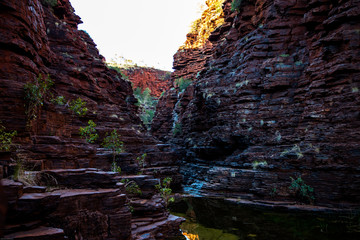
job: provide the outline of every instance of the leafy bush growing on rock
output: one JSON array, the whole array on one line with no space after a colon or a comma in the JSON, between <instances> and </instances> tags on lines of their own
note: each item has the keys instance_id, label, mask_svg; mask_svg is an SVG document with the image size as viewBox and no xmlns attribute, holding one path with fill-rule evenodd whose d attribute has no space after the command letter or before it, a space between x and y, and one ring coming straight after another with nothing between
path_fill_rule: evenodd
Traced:
<instances>
[{"instance_id":1,"label":"leafy bush growing on rock","mask_svg":"<svg viewBox=\"0 0 360 240\"><path fill-rule=\"evenodd\" d=\"M84 127L80 127L80 135L84 138L85 138L88 143L94 143L98 138L99 137L97 133L96 132L96 128L95 130L96 124L91 120L88 121L88 126Z\"/></svg>"},{"instance_id":2,"label":"leafy bush growing on rock","mask_svg":"<svg viewBox=\"0 0 360 240\"><path fill-rule=\"evenodd\" d=\"M120 174L121 174L121 170L122 172L120 165L119 167L115 161L113 161L111 166L111 170L112 172L116 172Z\"/></svg>"},{"instance_id":3,"label":"leafy bush growing on rock","mask_svg":"<svg viewBox=\"0 0 360 240\"><path fill-rule=\"evenodd\" d=\"M145 153L140 156L136 158L136 160L138 164L141 168L141 173L140 171L141 175L143 172L144 167L145 169L145 159L147 156L147 154Z\"/></svg>"},{"instance_id":4,"label":"leafy bush growing on rock","mask_svg":"<svg viewBox=\"0 0 360 240\"><path fill-rule=\"evenodd\" d=\"M315 201L314 193L314 189L306 184L305 183L302 179L303 178L299 177L296 179L295 179L291 177L290 176L291 182L289 189L293 191L294 191L296 197L299 198L300 201L307 203L313 203L314 199Z\"/></svg>"},{"instance_id":5,"label":"leafy bush growing on rock","mask_svg":"<svg viewBox=\"0 0 360 240\"><path fill-rule=\"evenodd\" d=\"M231 11L239 11L242 0L233 0L231 4Z\"/></svg>"},{"instance_id":6,"label":"leafy bush growing on rock","mask_svg":"<svg viewBox=\"0 0 360 240\"><path fill-rule=\"evenodd\" d=\"M179 92L181 92L185 90L192 82L190 79L180 78L176 79L175 82L176 87L180 88L179 89Z\"/></svg>"},{"instance_id":7,"label":"leafy bush growing on rock","mask_svg":"<svg viewBox=\"0 0 360 240\"><path fill-rule=\"evenodd\" d=\"M159 191L161 196L164 200L166 204L167 205L172 202L174 202L174 198L172 196L171 198L172 190L170 187L170 183L171 185L172 178L168 177L166 178L164 178L162 182L162 184L160 180L159 184L155 185L155 188Z\"/></svg>"},{"instance_id":8,"label":"leafy bush growing on rock","mask_svg":"<svg viewBox=\"0 0 360 240\"><path fill-rule=\"evenodd\" d=\"M132 180L126 179L122 179L121 182L125 184L125 189L127 193L137 195L142 195L142 192L140 188L136 182Z\"/></svg>"},{"instance_id":9,"label":"leafy bush growing on rock","mask_svg":"<svg viewBox=\"0 0 360 240\"><path fill-rule=\"evenodd\" d=\"M81 99L82 98L77 98L76 100L72 100L69 104L69 107L72 112L77 115L81 117L86 115L88 108L86 108L86 102Z\"/></svg>"},{"instance_id":10,"label":"leafy bush growing on rock","mask_svg":"<svg viewBox=\"0 0 360 240\"><path fill-rule=\"evenodd\" d=\"M43 106L45 99L47 96L49 91L54 84L49 75L45 78L40 73L39 75L33 82L29 82L24 85L25 95L25 99L27 104L26 113L27 117L28 115L28 120L35 120L38 116L39 111L42 106Z\"/></svg>"},{"instance_id":11,"label":"leafy bush growing on rock","mask_svg":"<svg viewBox=\"0 0 360 240\"><path fill-rule=\"evenodd\" d=\"M151 96L151 90L148 88L142 91L142 89L138 87L134 89L134 95L138 102L136 105L140 107L140 112L139 116L142 121L147 128L149 129L152 121L155 114L156 108L158 101L157 99Z\"/></svg>"},{"instance_id":12,"label":"leafy bush growing on rock","mask_svg":"<svg viewBox=\"0 0 360 240\"><path fill-rule=\"evenodd\" d=\"M66 100L64 96L58 96L50 101L55 104L56 104L61 106L66 104Z\"/></svg>"},{"instance_id":13,"label":"leafy bush growing on rock","mask_svg":"<svg viewBox=\"0 0 360 240\"><path fill-rule=\"evenodd\" d=\"M5 130L6 128L1 124L1 120L0 123L0 151L5 151L7 152L11 150L11 148L13 145L12 141L15 136L17 135L17 131L10 132L6 132Z\"/></svg>"}]
</instances>

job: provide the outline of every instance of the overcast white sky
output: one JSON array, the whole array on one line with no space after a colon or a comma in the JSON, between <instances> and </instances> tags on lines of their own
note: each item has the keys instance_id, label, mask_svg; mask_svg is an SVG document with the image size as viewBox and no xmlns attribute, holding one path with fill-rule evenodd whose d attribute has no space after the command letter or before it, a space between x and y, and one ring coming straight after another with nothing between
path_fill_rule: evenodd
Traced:
<instances>
[{"instance_id":1,"label":"overcast white sky","mask_svg":"<svg viewBox=\"0 0 360 240\"><path fill-rule=\"evenodd\" d=\"M191 22L200 17L199 5L205 3L205 0L100 0L70 0L76 12L81 18L84 23L79 25L79 29L86 30L97 44L101 54L109 61L117 54L141 64L141 63L158 68L168 70L172 69L173 56L176 52L179 46L183 44L190 27Z\"/></svg>"}]
</instances>

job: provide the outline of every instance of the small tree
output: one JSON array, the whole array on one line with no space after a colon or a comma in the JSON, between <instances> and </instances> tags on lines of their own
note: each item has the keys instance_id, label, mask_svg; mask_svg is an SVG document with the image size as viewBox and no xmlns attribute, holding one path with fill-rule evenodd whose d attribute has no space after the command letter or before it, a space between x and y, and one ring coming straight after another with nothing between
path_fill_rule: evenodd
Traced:
<instances>
[{"instance_id":1,"label":"small tree","mask_svg":"<svg viewBox=\"0 0 360 240\"><path fill-rule=\"evenodd\" d=\"M80 135L84 138L85 138L88 143L94 143L98 138L99 137L97 133L96 132L96 128L95 130L96 124L91 120L88 121L88 126L84 127L85 128L80 127Z\"/></svg>"},{"instance_id":2,"label":"small tree","mask_svg":"<svg viewBox=\"0 0 360 240\"><path fill-rule=\"evenodd\" d=\"M143 172L143 170L145 166L145 159L147 156L147 154L145 153L140 156L136 158L136 160L138 164L141 168L141 175Z\"/></svg>"},{"instance_id":3,"label":"small tree","mask_svg":"<svg viewBox=\"0 0 360 240\"><path fill-rule=\"evenodd\" d=\"M49 75L48 74L46 78L43 78L42 74L39 74L38 78L36 78L33 82L29 82L24 85L25 95L26 105L27 103L26 114L27 116L29 121L34 120L37 118L38 113L40 109L43 105L46 97L49 91L54 84Z\"/></svg>"},{"instance_id":4,"label":"small tree","mask_svg":"<svg viewBox=\"0 0 360 240\"><path fill-rule=\"evenodd\" d=\"M172 190L170 187L170 183L171 185L172 178L168 177L166 178L164 178L162 182L162 184L160 180L159 184L155 185L155 188L159 191L161 196L164 200L167 206L168 206L169 203L174 202L174 198L172 196L171 198Z\"/></svg>"},{"instance_id":5,"label":"small tree","mask_svg":"<svg viewBox=\"0 0 360 240\"><path fill-rule=\"evenodd\" d=\"M120 135L116 132L118 131L114 129L110 134L111 135L106 134L106 136L103 141L102 145L103 147L112 151L113 159L113 163L115 163L115 159L116 155L120 154L120 153L124 152L124 145L122 141L120 139Z\"/></svg>"}]
</instances>

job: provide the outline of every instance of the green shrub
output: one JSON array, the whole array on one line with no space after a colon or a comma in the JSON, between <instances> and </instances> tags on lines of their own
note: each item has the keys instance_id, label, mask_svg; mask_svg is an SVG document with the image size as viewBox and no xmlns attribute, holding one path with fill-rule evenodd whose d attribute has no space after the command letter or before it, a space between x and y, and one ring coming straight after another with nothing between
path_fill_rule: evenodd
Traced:
<instances>
[{"instance_id":1,"label":"green shrub","mask_svg":"<svg viewBox=\"0 0 360 240\"><path fill-rule=\"evenodd\" d=\"M6 129L2 124L1 126L1 121L0 124L0 151L5 151L7 152L11 150L11 148L13 145L12 141L13 139L17 134L17 132L16 131L10 132L6 132L5 129Z\"/></svg>"},{"instance_id":2,"label":"green shrub","mask_svg":"<svg viewBox=\"0 0 360 240\"><path fill-rule=\"evenodd\" d=\"M112 172L116 172L120 174L121 174L121 167L117 165L118 164L114 161L113 161L111 166L111 170Z\"/></svg>"},{"instance_id":3,"label":"green shrub","mask_svg":"<svg viewBox=\"0 0 360 240\"><path fill-rule=\"evenodd\" d=\"M125 151L123 142L120 139L120 135L116 132L118 131L114 129L110 134L110 135L107 133L105 138L104 139L102 145L103 147L112 151L113 159L113 165L115 162L115 156Z\"/></svg>"},{"instance_id":4,"label":"green shrub","mask_svg":"<svg viewBox=\"0 0 360 240\"><path fill-rule=\"evenodd\" d=\"M231 11L239 11L242 0L233 0L231 4Z\"/></svg>"},{"instance_id":5,"label":"green shrub","mask_svg":"<svg viewBox=\"0 0 360 240\"><path fill-rule=\"evenodd\" d=\"M72 112L77 115L81 117L86 115L86 114L88 110L86 107L86 102L81 99L82 98L78 98L75 100L73 100L69 103L69 107Z\"/></svg>"},{"instance_id":6,"label":"green shrub","mask_svg":"<svg viewBox=\"0 0 360 240\"><path fill-rule=\"evenodd\" d=\"M308 203L313 203L314 199L315 199L314 194L314 189L306 184L305 183L302 179L303 178L299 177L296 179L295 179L291 177L290 176L291 182L289 189L293 191L294 191L296 197L299 198L300 201Z\"/></svg>"},{"instance_id":7,"label":"green shrub","mask_svg":"<svg viewBox=\"0 0 360 240\"><path fill-rule=\"evenodd\" d=\"M96 132L96 128L95 130L96 124L91 120L88 121L88 126L84 127L85 128L80 127L80 135L84 138L85 138L88 143L94 143L98 138L99 137L97 133Z\"/></svg>"},{"instance_id":8,"label":"green shrub","mask_svg":"<svg viewBox=\"0 0 360 240\"><path fill-rule=\"evenodd\" d=\"M127 193L137 195L142 195L142 192L140 188L136 182L128 179L122 179L121 182L125 184L125 188Z\"/></svg>"},{"instance_id":9,"label":"green shrub","mask_svg":"<svg viewBox=\"0 0 360 240\"><path fill-rule=\"evenodd\" d=\"M140 113L139 116L142 121L147 128L149 129L152 121L155 114L156 108L158 101L155 97L151 96L151 90L148 88L142 91L142 89L138 87L134 89L134 95L138 102L136 105L139 106Z\"/></svg>"},{"instance_id":10,"label":"green shrub","mask_svg":"<svg viewBox=\"0 0 360 240\"><path fill-rule=\"evenodd\" d=\"M136 160L138 164L141 168L144 168L145 166L145 159L147 156L147 154L145 153L140 156L136 158Z\"/></svg>"},{"instance_id":11,"label":"green shrub","mask_svg":"<svg viewBox=\"0 0 360 240\"><path fill-rule=\"evenodd\" d=\"M24 86L25 94L25 98L27 106L26 111L26 116L27 114L29 120L35 120L41 107L43 106L45 99L47 96L49 91L54 84L49 75L48 74L46 78L43 78L42 74L39 74L38 78L35 79L35 81L26 83Z\"/></svg>"},{"instance_id":12,"label":"green shrub","mask_svg":"<svg viewBox=\"0 0 360 240\"><path fill-rule=\"evenodd\" d=\"M180 78L179 78L175 80L175 84L177 88L178 87L180 92L184 91L192 82L190 79Z\"/></svg>"},{"instance_id":13,"label":"green shrub","mask_svg":"<svg viewBox=\"0 0 360 240\"><path fill-rule=\"evenodd\" d=\"M54 99L52 99L52 101L54 104L61 105L61 106L66 104L66 100L64 96L59 96Z\"/></svg>"},{"instance_id":14,"label":"green shrub","mask_svg":"<svg viewBox=\"0 0 360 240\"><path fill-rule=\"evenodd\" d=\"M173 178L168 177L163 179L162 184L160 180L160 183L156 185L155 184L155 188L159 191L161 196L164 200L166 204L167 205L172 202L174 202L174 198L172 196L171 198L172 190L170 187L172 179Z\"/></svg>"}]
</instances>

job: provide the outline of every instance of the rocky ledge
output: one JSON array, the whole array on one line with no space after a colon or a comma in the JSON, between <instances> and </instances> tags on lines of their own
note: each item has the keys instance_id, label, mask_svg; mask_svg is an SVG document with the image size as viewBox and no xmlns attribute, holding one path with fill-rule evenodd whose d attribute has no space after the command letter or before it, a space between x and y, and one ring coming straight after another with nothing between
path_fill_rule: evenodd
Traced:
<instances>
[{"instance_id":1,"label":"rocky ledge","mask_svg":"<svg viewBox=\"0 0 360 240\"><path fill-rule=\"evenodd\" d=\"M150 175L138 176L121 176L113 172L106 172L96 169L79 169L73 170L59 169L28 173L35 181L44 186L36 186L27 187L21 183L6 179L1 180L8 200L8 210L6 224L4 230L5 238L16 239L109 239L167 239L181 237L179 226L184 219L170 215L167 211L163 198L156 191L154 186L159 180ZM144 194L135 196L126 191L126 184L121 182L122 179L128 179L135 180ZM90 180L95 184L84 184Z\"/></svg>"}]
</instances>

